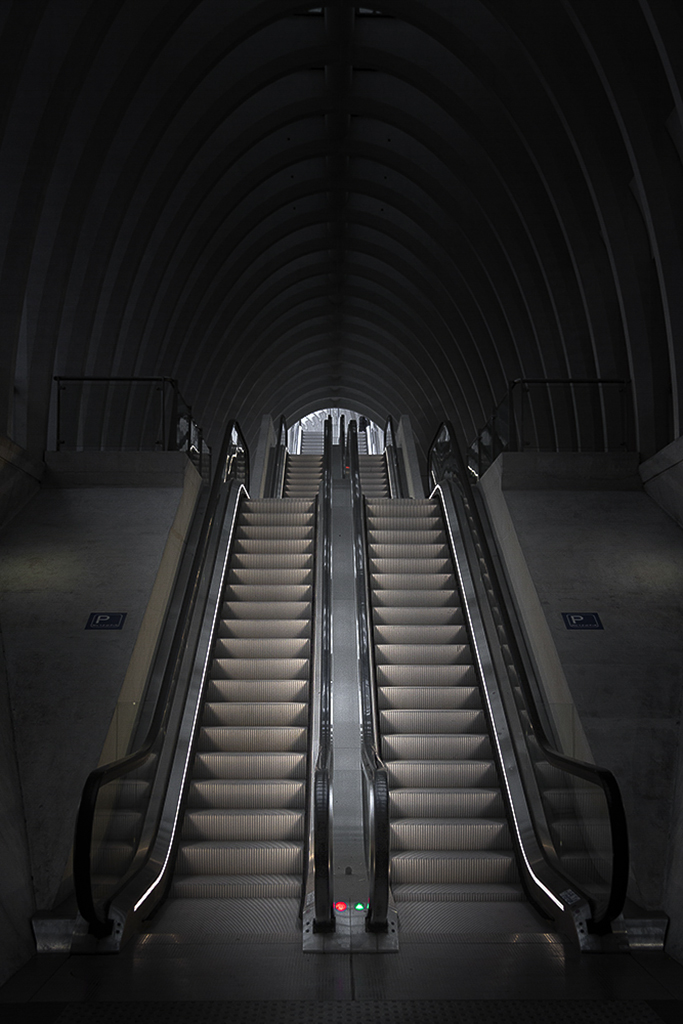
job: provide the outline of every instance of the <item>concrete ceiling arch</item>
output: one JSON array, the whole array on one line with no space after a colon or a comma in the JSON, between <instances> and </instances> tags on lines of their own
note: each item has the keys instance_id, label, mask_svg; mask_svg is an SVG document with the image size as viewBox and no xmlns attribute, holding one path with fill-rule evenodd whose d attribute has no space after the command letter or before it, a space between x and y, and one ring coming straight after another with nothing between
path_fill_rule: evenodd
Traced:
<instances>
[{"instance_id":1,"label":"concrete ceiling arch","mask_svg":"<svg viewBox=\"0 0 683 1024\"><path fill-rule=\"evenodd\" d=\"M683 186L683 15L674 0L622 0L617 18L611 3L574 0L386 0L372 15L344 0L317 6L285 0L126 0L104 5L93 0L8 0L0 13L0 56L8 73L0 165L2 208L0 294L3 431L37 457L55 441L49 413L53 374L132 374L174 376L215 444L226 421L237 414L252 444L263 412L296 417L329 405L349 405L376 420L408 411L423 451L442 416L454 420L464 441L470 441L514 377L629 377L636 411L633 443L647 455L680 434Z\"/></svg>"}]
</instances>

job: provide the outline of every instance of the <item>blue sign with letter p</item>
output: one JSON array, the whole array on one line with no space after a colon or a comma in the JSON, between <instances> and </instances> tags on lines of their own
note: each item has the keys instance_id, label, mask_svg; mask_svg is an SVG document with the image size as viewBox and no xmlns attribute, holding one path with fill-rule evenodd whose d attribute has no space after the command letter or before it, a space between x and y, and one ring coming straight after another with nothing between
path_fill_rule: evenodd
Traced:
<instances>
[{"instance_id":1,"label":"blue sign with letter p","mask_svg":"<svg viewBox=\"0 0 683 1024\"><path fill-rule=\"evenodd\" d=\"M127 613L118 613L92 612L89 617L85 629L90 630L122 630Z\"/></svg>"},{"instance_id":2,"label":"blue sign with letter p","mask_svg":"<svg viewBox=\"0 0 683 1024\"><path fill-rule=\"evenodd\" d=\"M598 614L594 612L590 613L585 612L583 613L561 613L567 629L580 630L600 630L604 629Z\"/></svg>"}]
</instances>

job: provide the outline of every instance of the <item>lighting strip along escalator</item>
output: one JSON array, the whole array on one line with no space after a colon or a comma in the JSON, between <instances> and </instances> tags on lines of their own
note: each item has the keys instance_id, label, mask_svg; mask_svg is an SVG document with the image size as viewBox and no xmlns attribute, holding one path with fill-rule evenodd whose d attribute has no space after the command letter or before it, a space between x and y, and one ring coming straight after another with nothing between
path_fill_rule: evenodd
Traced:
<instances>
[{"instance_id":1,"label":"lighting strip along escalator","mask_svg":"<svg viewBox=\"0 0 683 1024\"><path fill-rule=\"evenodd\" d=\"M351 481L354 534L354 556L358 649L360 676L361 730L361 749L363 788L364 830L368 879L369 905L366 920L366 930L379 933L396 930L396 915L390 904L389 875L389 785L387 769L380 755L380 735L372 650L362 485L358 449L356 423L351 421L348 432L348 450Z\"/></svg>"},{"instance_id":2,"label":"lighting strip along escalator","mask_svg":"<svg viewBox=\"0 0 683 1024\"><path fill-rule=\"evenodd\" d=\"M495 661L488 674L487 689L491 696L495 720L500 721L511 761L516 754L515 766L506 776L520 852L527 871L529 894L573 934L583 949L596 949L623 907L628 879L628 840L625 816L618 784L610 771L560 753L549 739L529 681L529 661L518 644L509 594L503 593L499 567L493 557L462 458L456 446L451 424L443 423L430 450L430 470L445 510L454 551L462 552L458 563L473 599L479 648ZM500 646L488 648L486 634L497 638ZM517 790L527 799L516 801ZM503 749L503 764L509 764Z\"/></svg>"}]
</instances>

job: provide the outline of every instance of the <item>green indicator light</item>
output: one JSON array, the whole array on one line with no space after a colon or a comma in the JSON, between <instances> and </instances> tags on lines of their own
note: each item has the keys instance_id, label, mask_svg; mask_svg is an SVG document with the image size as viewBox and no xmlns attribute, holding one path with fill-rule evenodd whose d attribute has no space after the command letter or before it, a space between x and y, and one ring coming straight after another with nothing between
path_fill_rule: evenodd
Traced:
<instances>
[{"instance_id":1,"label":"green indicator light","mask_svg":"<svg viewBox=\"0 0 683 1024\"><path fill-rule=\"evenodd\" d=\"M361 911L366 909L366 907L364 903L358 902L357 904L356 902L354 909L357 911Z\"/></svg>"}]
</instances>

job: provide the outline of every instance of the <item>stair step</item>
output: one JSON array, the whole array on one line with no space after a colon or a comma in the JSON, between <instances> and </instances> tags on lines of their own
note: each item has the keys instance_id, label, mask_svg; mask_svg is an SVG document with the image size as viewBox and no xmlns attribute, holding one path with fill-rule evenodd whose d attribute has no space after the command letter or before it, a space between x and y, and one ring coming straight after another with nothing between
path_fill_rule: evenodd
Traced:
<instances>
[{"instance_id":1,"label":"stair step","mask_svg":"<svg viewBox=\"0 0 683 1024\"><path fill-rule=\"evenodd\" d=\"M307 731L306 727L274 726L202 726L199 731L197 747L200 752L298 752L306 750L307 740Z\"/></svg>"},{"instance_id":2,"label":"stair step","mask_svg":"<svg viewBox=\"0 0 683 1024\"><path fill-rule=\"evenodd\" d=\"M407 710L466 709L475 710L482 707L480 687L474 686L458 686L454 685L437 687L427 686L382 686L378 688L378 705L380 710L403 709Z\"/></svg>"},{"instance_id":3,"label":"stair step","mask_svg":"<svg viewBox=\"0 0 683 1024\"><path fill-rule=\"evenodd\" d=\"M499 783L498 775L493 760L483 757L458 760L449 759L426 761L411 759L396 760L386 759L390 787L423 788L497 787Z\"/></svg>"},{"instance_id":4,"label":"stair step","mask_svg":"<svg viewBox=\"0 0 683 1024\"><path fill-rule=\"evenodd\" d=\"M452 709L427 709L405 710L380 710L380 730L385 737L394 734L465 734L486 732L487 724L484 710Z\"/></svg>"},{"instance_id":5,"label":"stair step","mask_svg":"<svg viewBox=\"0 0 683 1024\"><path fill-rule=\"evenodd\" d=\"M247 569L238 567L229 569L228 578L228 585L244 585L256 587L266 585L271 586L294 587L309 585L312 580L313 568L301 569L280 569L276 568L260 569Z\"/></svg>"},{"instance_id":6,"label":"stair step","mask_svg":"<svg viewBox=\"0 0 683 1024\"><path fill-rule=\"evenodd\" d=\"M268 875L245 874L236 876L222 875L175 875L170 891L171 898L242 899L248 898L261 900L279 898L299 898L301 894L302 880L299 875Z\"/></svg>"},{"instance_id":7,"label":"stair step","mask_svg":"<svg viewBox=\"0 0 683 1024\"><path fill-rule=\"evenodd\" d=\"M372 607L388 607L395 609L406 607L412 608L444 608L459 607L459 602L454 589L430 589L414 590L409 587L394 589L384 589L380 587L372 591Z\"/></svg>"},{"instance_id":8,"label":"stair step","mask_svg":"<svg viewBox=\"0 0 683 1024\"><path fill-rule=\"evenodd\" d=\"M514 883L518 881L518 874L513 854L509 852L495 851L421 851L401 851L391 855L391 870L392 884L433 882L440 883L488 883Z\"/></svg>"},{"instance_id":9,"label":"stair step","mask_svg":"<svg viewBox=\"0 0 683 1024\"><path fill-rule=\"evenodd\" d=\"M395 851L486 851L511 849L511 837L507 822L503 819L489 819L481 817L472 819L462 818L455 819L441 818L414 818L394 820L390 823L391 841L391 849Z\"/></svg>"},{"instance_id":10,"label":"stair step","mask_svg":"<svg viewBox=\"0 0 683 1024\"><path fill-rule=\"evenodd\" d=\"M217 658L212 662L211 671L211 678L244 679L308 679L309 673L309 660L305 658L236 658Z\"/></svg>"},{"instance_id":11,"label":"stair step","mask_svg":"<svg viewBox=\"0 0 683 1024\"><path fill-rule=\"evenodd\" d=\"M443 735L439 734L426 735L386 735L382 737L383 759L388 760L402 759L431 761L451 758L469 760L478 758L490 759L492 755L491 744L488 734Z\"/></svg>"},{"instance_id":12,"label":"stair step","mask_svg":"<svg viewBox=\"0 0 683 1024\"><path fill-rule=\"evenodd\" d=\"M268 779L263 776L255 779L227 780L219 779L204 780L196 779L190 783L188 798L188 806L193 809L201 809L214 810L224 808L237 808L252 809L256 808L293 809L303 808L305 801L305 782L303 778L295 780L287 779Z\"/></svg>"},{"instance_id":13,"label":"stair step","mask_svg":"<svg viewBox=\"0 0 683 1024\"><path fill-rule=\"evenodd\" d=\"M246 619L250 621L263 620L303 620L310 621L312 605L310 601L267 601L245 600L232 602L228 601L224 602L221 609L221 615L224 620L233 620Z\"/></svg>"},{"instance_id":14,"label":"stair step","mask_svg":"<svg viewBox=\"0 0 683 1024\"><path fill-rule=\"evenodd\" d=\"M202 725L207 726L308 726L308 707L307 703L283 702L222 702L205 702L202 715Z\"/></svg>"},{"instance_id":15,"label":"stair step","mask_svg":"<svg viewBox=\"0 0 683 1024\"><path fill-rule=\"evenodd\" d=\"M477 681L476 670L472 664L449 665L386 665L376 665L376 678L378 686L442 686L446 687L468 685L475 685Z\"/></svg>"},{"instance_id":16,"label":"stair step","mask_svg":"<svg viewBox=\"0 0 683 1024\"><path fill-rule=\"evenodd\" d=\"M311 629L310 620L300 619L268 619L256 618L252 619L241 618L237 619L222 619L219 625L219 637L224 638L238 638L242 639L275 638L306 639L310 638Z\"/></svg>"},{"instance_id":17,"label":"stair step","mask_svg":"<svg viewBox=\"0 0 683 1024\"><path fill-rule=\"evenodd\" d=\"M467 644L468 640L466 627L462 624L440 625L412 625L404 624L387 625L379 623L375 625L374 634L376 643L388 645L436 645Z\"/></svg>"},{"instance_id":18,"label":"stair step","mask_svg":"<svg viewBox=\"0 0 683 1024\"><path fill-rule=\"evenodd\" d=\"M472 664L473 660L470 644L423 644L417 643L407 644L403 643L389 644L380 643L375 645L375 660L377 665L415 665L426 666Z\"/></svg>"},{"instance_id":19,"label":"stair step","mask_svg":"<svg viewBox=\"0 0 683 1024\"><path fill-rule=\"evenodd\" d=\"M249 552L234 552L231 562L232 569L247 570L276 571L280 572L284 570L304 571L313 569L313 552L284 552L280 553L270 552L263 553Z\"/></svg>"},{"instance_id":20,"label":"stair step","mask_svg":"<svg viewBox=\"0 0 683 1024\"><path fill-rule=\"evenodd\" d=\"M225 875L292 874L303 875L303 843L274 840L258 841L233 841L229 842L215 841L180 841L175 868L181 874L221 874Z\"/></svg>"},{"instance_id":21,"label":"stair step","mask_svg":"<svg viewBox=\"0 0 683 1024\"><path fill-rule=\"evenodd\" d=\"M386 573L378 572L370 572L371 584L374 590L381 590L393 592L398 590L409 591L415 597L426 591L445 591L455 596L455 580L452 572L390 572ZM418 604L422 602L418 600L413 603Z\"/></svg>"},{"instance_id":22,"label":"stair step","mask_svg":"<svg viewBox=\"0 0 683 1024\"><path fill-rule=\"evenodd\" d=\"M379 556L386 555L384 548L398 551L407 548L423 552L420 556L416 554L412 557L430 557L435 550L448 552L445 534L442 528L438 526L416 530L400 529L379 529L369 526L368 531L368 542L371 551Z\"/></svg>"},{"instance_id":23,"label":"stair step","mask_svg":"<svg viewBox=\"0 0 683 1024\"><path fill-rule=\"evenodd\" d=\"M452 818L503 817L504 807L501 791L497 788L463 788L411 788L391 789L390 794L390 811L392 819L405 818Z\"/></svg>"},{"instance_id":24,"label":"stair step","mask_svg":"<svg viewBox=\"0 0 683 1024\"><path fill-rule=\"evenodd\" d=\"M274 701L287 702L291 701L300 703L306 701L308 697L309 683L307 679L210 679L207 684L206 696L208 701L265 702Z\"/></svg>"},{"instance_id":25,"label":"stair step","mask_svg":"<svg viewBox=\"0 0 683 1024\"><path fill-rule=\"evenodd\" d=\"M247 555L253 558L295 558L299 557L312 558L313 550L313 530L310 531L310 539L288 539L289 530L281 529L278 537L263 537L257 538L237 536L235 541L234 550L236 557Z\"/></svg>"},{"instance_id":26,"label":"stair step","mask_svg":"<svg viewBox=\"0 0 683 1024\"><path fill-rule=\"evenodd\" d=\"M263 603L280 602L284 603L297 602L310 602L312 598L312 585L269 585L241 584L233 583L226 588L225 599L229 602L245 603L244 611L249 613L248 617L257 617L246 603Z\"/></svg>"},{"instance_id":27,"label":"stair step","mask_svg":"<svg viewBox=\"0 0 683 1024\"><path fill-rule=\"evenodd\" d=\"M183 840L215 840L226 841L247 840L269 840L302 841L304 837L305 814L303 810L286 810L278 808L247 809L235 808L219 810L189 810L185 816L182 833Z\"/></svg>"},{"instance_id":28,"label":"stair step","mask_svg":"<svg viewBox=\"0 0 683 1024\"><path fill-rule=\"evenodd\" d=\"M257 660L262 659L308 659L310 655L310 643L308 638L285 638L264 636L248 638L219 638L214 647L214 658L221 660L225 658Z\"/></svg>"},{"instance_id":29,"label":"stair step","mask_svg":"<svg viewBox=\"0 0 683 1024\"><path fill-rule=\"evenodd\" d=\"M305 754L301 752L253 752L237 751L233 752L201 750L195 756L193 778L232 779L246 779L252 781L260 779L270 780L279 779L299 779L305 777Z\"/></svg>"},{"instance_id":30,"label":"stair step","mask_svg":"<svg viewBox=\"0 0 683 1024\"><path fill-rule=\"evenodd\" d=\"M464 623L464 614L461 608L454 603L449 606L423 606L419 607L408 604L401 606L393 606L381 605L376 603L373 610L373 618L376 628L384 624L392 626L407 625L413 628L430 627L444 625L460 625Z\"/></svg>"},{"instance_id":31,"label":"stair step","mask_svg":"<svg viewBox=\"0 0 683 1024\"><path fill-rule=\"evenodd\" d=\"M457 883L453 884L443 883L406 883L402 884L392 884L392 893L397 903L414 902L520 902L525 900L525 894L520 884L501 883L477 884Z\"/></svg>"}]
</instances>

